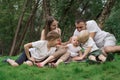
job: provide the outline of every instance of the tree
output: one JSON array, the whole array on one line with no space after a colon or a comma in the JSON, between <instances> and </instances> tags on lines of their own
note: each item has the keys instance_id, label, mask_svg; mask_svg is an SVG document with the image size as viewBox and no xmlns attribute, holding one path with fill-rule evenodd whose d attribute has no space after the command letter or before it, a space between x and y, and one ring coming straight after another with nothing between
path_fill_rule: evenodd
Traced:
<instances>
[{"instance_id":1,"label":"tree","mask_svg":"<svg viewBox=\"0 0 120 80\"><path fill-rule=\"evenodd\" d=\"M14 0L16 1L8 0L1 0L0 3L0 48L2 49L1 52L3 53L7 53L10 51L9 55L14 55L19 54L19 53L23 48L23 44L40 39L40 35L42 28L43 30L45 20L47 17L52 15L53 16L59 21L59 27L61 28L62 32L62 39L63 41L67 41L72 35L75 28L74 25L74 23L77 18L81 18L89 20L94 19L100 23L103 27L103 24L105 24L105 28L104 29L113 33L117 36L120 37L118 36L119 30L119 7L119 0L28 0ZM104 5L102 1L107 1L105 5ZM20 14L20 18L19 16Z\"/></svg>"},{"instance_id":2,"label":"tree","mask_svg":"<svg viewBox=\"0 0 120 80\"><path fill-rule=\"evenodd\" d=\"M119 16L120 10L120 0L116 0L116 3L114 5L114 7L113 7L109 16L105 21L104 26L104 30L105 30L113 34L114 34L114 35L119 43L120 39L120 34L119 36L120 32L120 14Z\"/></svg>"},{"instance_id":3,"label":"tree","mask_svg":"<svg viewBox=\"0 0 120 80\"><path fill-rule=\"evenodd\" d=\"M43 7L44 19L45 19L49 16L51 16L50 4L50 0L43 0Z\"/></svg>"},{"instance_id":4,"label":"tree","mask_svg":"<svg viewBox=\"0 0 120 80\"><path fill-rule=\"evenodd\" d=\"M102 28L105 21L109 16L112 8L113 8L114 4L115 4L116 0L107 0L107 1L98 19L99 26Z\"/></svg>"},{"instance_id":5,"label":"tree","mask_svg":"<svg viewBox=\"0 0 120 80\"><path fill-rule=\"evenodd\" d=\"M10 55L16 54L15 47L16 49L16 43L19 39L18 35L19 33L20 28L22 25L22 23L25 11L27 7L28 1L30 0L26 0L25 4L24 5L23 10L18 22L18 26L17 26L15 34L11 48L9 55L12 56Z\"/></svg>"},{"instance_id":6,"label":"tree","mask_svg":"<svg viewBox=\"0 0 120 80\"><path fill-rule=\"evenodd\" d=\"M13 1L9 0L3 0L5 1L1 0L0 3L0 39L2 43L1 46L2 44L2 51L5 56L9 51L11 46L11 42L14 35L14 32L16 28L18 17L20 13L22 4L23 2L23 0L17 0Z\"/></svg>"},{"instance_id":7,"label":"tree","mask_svg":"<svg viewBox=\"0 0 120 80\"><path fill-rule=\"evenodd\" d=\"M19 47L22 45L23 42L28 28L31 21L32 21L33 16L35 16L36 10L37 10L38 4L40 0L37 0L37 2L34 5L33 9L32 10L30 15L25 25L24 30L22 32L21 36L19 37L19 41L17 40L17 42L18 42L16 46L13 46L13 48L12 47L10 52L10 56L18 54L20 50L20 48ZM23 8L23 13L22 13L22 16L21 15L20 22L23 16L24 10L26 10ZM18 23L18 28L19 28L20 25L20 23ZM27 2L29 2L27 1L26 4L29 4ZM15 40L14 40L16 42L16 38L15 38ZM14 43L13 45L15 45ZM18 31L15 31L18 32ZM17 37L15 36L15 37ZM25 5L26 6L26 5ZM18 30L18 29L17 29Z\"/></svg>"}]
</instances>

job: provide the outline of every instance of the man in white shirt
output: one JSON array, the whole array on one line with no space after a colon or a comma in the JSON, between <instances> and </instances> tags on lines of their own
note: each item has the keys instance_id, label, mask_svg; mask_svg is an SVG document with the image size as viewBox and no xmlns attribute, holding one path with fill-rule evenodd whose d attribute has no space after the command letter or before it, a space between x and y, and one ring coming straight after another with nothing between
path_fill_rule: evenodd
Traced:
<instances>
[{"instance_id":1,"label":"man in white shirt","mask_svg":"<svg viewBox=\"0 0 120 80\"><path fill-rule=\"evenodd\" d=\"M92 37L96 44L99 48L103 48L103 52L105 53L114 52L120 51L120 46L116 46L116 41L115 37L111 34L107 32L101 30L97 24L94 20L87 21L87 22L84 20L82 20L78 19L78 21L77 19L75 23L76 29L77 30L75 30L73 35L75 36L79 35L80 31L83 30L87 29L89 31L90 35L90 37Z\"/></svg>"}]
</instances>

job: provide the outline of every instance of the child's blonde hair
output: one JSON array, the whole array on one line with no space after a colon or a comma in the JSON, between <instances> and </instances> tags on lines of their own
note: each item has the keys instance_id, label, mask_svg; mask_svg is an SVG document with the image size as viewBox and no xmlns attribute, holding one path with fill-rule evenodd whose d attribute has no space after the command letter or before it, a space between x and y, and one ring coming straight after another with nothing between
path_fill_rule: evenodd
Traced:
<instances>
[{"instance_id":1,"label":"child's blonde hair","mask_svg":"<svg viewBox=\"0 0 120 80\"><path fill-rule=\"evenodd\" d=\"M78 41L81 42L86 42L89 38L89 34L88 30L82 30L78 36Z\"/></svg>"},{"instance_id":2,"label":"child's blonde hair","mask_svg":"<svg viewBox=\"0 0 120 80\"><path fill-rule=\"evenodd\" d=\"M76 36L72 36L71 38L72 42L74 39L78 39L78 37Z\"/></svg>"}]
</instances>

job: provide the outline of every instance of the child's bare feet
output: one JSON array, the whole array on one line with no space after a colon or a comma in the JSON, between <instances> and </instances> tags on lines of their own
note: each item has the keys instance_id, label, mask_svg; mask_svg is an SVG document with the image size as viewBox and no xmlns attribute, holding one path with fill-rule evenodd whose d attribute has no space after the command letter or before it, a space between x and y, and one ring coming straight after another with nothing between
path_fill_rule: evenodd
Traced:
<instances>
[{"instance_id":1,"label":"child's bare feet","mask_svg":"<svg viewBox=\"0 0 120 80\"><path fill-rule=\"evenodd\" d=\"M106 57L102 54L97 57L103 62L107 61L106 60Z\"/></svg>"},{"instance_id":2,"label":"child's bare feet","mask_svg":"<svg viewBox=\"0 0 120 80\"><path fill-rule=\"evenodd\" d=\"M20 65L14 61L16 60L8 59L5 61L7 62L11 65L15 67Z\"/></svg>"},{"instance_id":3,"label":"child's bare feet","mask_svg":"<svg viewBox=\"0 0 120 80\"><path fill-rule=\"evenodd\" d=\"M36 63L37 67L41 68L45 66L41 63Z\"/></svg>"},{"instance_id":4,"label":"child's bare feet","mask_svg":"<svg viewBox=\"0 0 120 80\"><path fill-rule=\"evenodd\" d=\"M88 60L91 60L97 62L96 57L92 55L91 54L88 58L90 59Z\"/></svg>"}]
</instances>

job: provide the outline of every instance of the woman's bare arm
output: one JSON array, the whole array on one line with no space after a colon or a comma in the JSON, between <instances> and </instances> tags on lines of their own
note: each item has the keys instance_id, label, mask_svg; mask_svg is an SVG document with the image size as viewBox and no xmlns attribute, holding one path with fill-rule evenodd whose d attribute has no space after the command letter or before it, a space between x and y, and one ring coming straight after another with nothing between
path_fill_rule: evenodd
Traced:
<instances>
[{"instance_id":1,"label":"woman's bare arm","mask_svg":"<svg viewBox=\"0 0 120 80\"><path fill-rule=\"evenodd\" d=\"M45 40L45 30L43 29L41 33L40 41L41 40Z\"/></svg>"}]
</instances>

